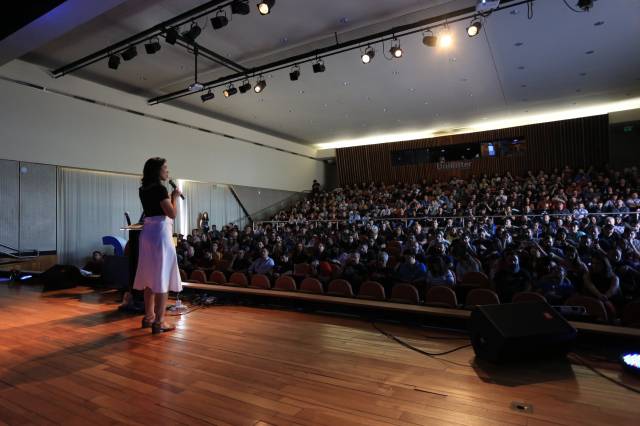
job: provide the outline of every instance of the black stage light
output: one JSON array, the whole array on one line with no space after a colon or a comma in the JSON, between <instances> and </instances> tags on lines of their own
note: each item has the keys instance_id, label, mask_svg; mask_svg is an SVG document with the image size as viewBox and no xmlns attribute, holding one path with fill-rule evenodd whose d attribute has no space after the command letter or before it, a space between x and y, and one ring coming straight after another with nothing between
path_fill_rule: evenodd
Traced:
<instances>
[{"instance_id":1,"label":"black stage light","mask_svg":"<svg viewBox=\"0 0 640 426\"><path fill-rule=\"evenodd\" d=\"M257 4L258 9L261 15L266 15L270 13L275 3L275 0L263 0Z\"/></svg>"},{"instance_id":2,"label":"black stage light","mask_svg":"<svg viewBox=\"0 0 640 426\"><path fill-rule=\"evenodd\" d=\"M248 0L235 0L231 5L231 10L233 14L248 15L250 12L250 7L248 3Z\"/></svg>"},{"instance_id":3,"label":"black stage light","mask_svg":"<svg viewBox=\"0 0 640 426\"><path fill-rule=\"evenodd\" d=\"M326 69L323 61L319 60L318 61L314 63L312 67L314 73L320 73L325 72L325 68Z\"/></svg>"},{"instance_id":4,"label":"black stage light","mask_svg":"<svg viewBox=\"0 0 640 426\"><path fill-rule=\"evenodd\" d=\"M368 46L364 53L361 57L363 63L366 64L370 63L373 58L374 58L375 54L375 50L370 46Z\"/></svg>"},{"instance_id":5,"label":"black stage light","mask_svg":"<svg viewBox=\"0 0 640 426\"><path fill-rule=\"evenodd\" d=\"M236 94L238 90L232 85L234 84L229 84L228 88L223 91L223 95L227 98L228 98Z\"/></svg>"},{"instance_id":6,"label":"black stage light","mask_svg":"<svg viewBox=\"0 0 640 426\"><path fill-rule=\"evenodd\" d=\"M214 31L220 29L224 27L228 24L228 20L226 16L223 11L219 11L216 15L215 17L211 18L211 23L213 27Z\"/></svg>"},{"instance_id":7,"label":"black stage light","mask_svg":"<svg viewBox=\"0 0 640 426\"><path fill-rule=\"evenodd\" d=\"M587 11L589 11L593 6L593 0L578 0L576 6L586 12Z\"/></svg>"},{"instance_id":8,"label":"black stage light","mask_svg":"<svg viewBox=\"0 0 640 426\"><path fill-rule=\"evenodd\" d=\"M205 94L201 95L201 99L203 103L208 101L214 99L215 97L214 93L210 92L212 91L210 90Z\"/></svg>"},{"instance_id":9,"label":"black stage light","mask_svg":"<svg viewBox=\"0 0 640 426\"><path fill-rule=\"evenodd\" d=\"M438 43L438 37L434 35L432 31L430 30L429 30L424 33L423 38L423 44L429 47L436 47Z\"/></svg>"},{"instance_id":10,"label":"black stage light","mask_svg":"<svg viewBox=\"0 0 640 426\"><path fill-rule=\"evenodd\" d=\"M120 63L120 56L113 54L115 55L111 55L108 60L108 64L109 68L116 70L119 67Z\"/></svg>"},{"instance_id":11,"label":"black stage light","mask_svg":"<svg viewBox=\"0 0 640 426\"><path fill-rule=\"evenodd\" d=\"M201 33L202 29L199 27L197 23L193 22L191 25L190 29L182 34L183 37L189 41L193 43Z\"/></svg>"},{"instance_id":12,"label":"black stage light","mask_svg":"<svg viewBox=\"0 0 640 426\"><path fill-rule=\"evenodd\" d=\"M300 75L300 70L298 66L297 65L293 67L289 74L291 82L292 81L296 81L299 79Z\"/></svg>"},{"instance_id":13,"label":"black stage light","mask_svg":"<svg viewBox=\"0 0 640 426\"><path fill-rule=\"evenodd\" d=\"M176 43L178 36L178 30L174 27L175 28L170 28L166 31L165 36L165 41L170 44L174 45Z\"/></svg>"},{"instance_id":14,"label":"black stage light","mask_svg":"<svg viewBox=\"0 0 640 426\"><path fill-rule=\"evenodd\" d=\"M473 21L469 27L467 27L467 33L469 37L473 37L479 34L480 30L482 26L481 22L476 20L477 21Z\"/></svg>"},{"instance_id":15,"label":"black stage light","mask_svg":"<svg viewBox=\"0 0 640 426\"><path fill-rule=\"evenodd\" d=\"M403 52L398 41L396 40L394 40L395 42L390 49L390 52L393 58L401 58L403 54Z\"/></svg>"},{"instance_id":16,"label":"black stage light","mask_svg":"<svg viewBox=\"0 0 640 426\"><path fill-rule=\"evenodd\" d=\"M137 49L135 45L133 45L124 50L121 54L122 58L126 61L128 61L136 57L137 55Z\"/></svg>"},{"instance_id":17,"label":"black stage light","mask_svg":"<svg viewBox=\"0 0 640 426\"><path fill-rule=\"evenodd\" d=\"M154 39L145 44L144 46L147 54L154 54L159 51L162 48L158 39Z\"/></svg>"},{"instance_id":18,"label":"black stage light","mask_svg":"<svg viewBox=\"0 0 640 426\"><path fill-rule=\"evenodd\" d=\"M266 86L266 81L260 76L254 88L254 91L257 93L261 93L264 89Z\"/></svg>"},{"instance_id":19,"label":"black stage light","mask_svg":"<svg viewBox=\"0 0 640 426\"><path fill-rule=\"evenodd\" d=\"M243 82L243 83L239 88L240 93L244 93L248 92L251 88L252 87L248 80Z\"/></svg>"}]
</instances>

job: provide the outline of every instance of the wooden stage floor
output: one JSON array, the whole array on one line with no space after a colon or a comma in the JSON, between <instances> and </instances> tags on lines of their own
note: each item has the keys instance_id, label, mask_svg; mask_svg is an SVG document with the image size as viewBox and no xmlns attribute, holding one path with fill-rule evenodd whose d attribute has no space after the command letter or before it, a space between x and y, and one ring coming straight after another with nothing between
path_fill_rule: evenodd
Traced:
<instances>
[{"instance_id":1,"label":"wooden stage floor","mask_svg":"<svg viewBox=\"0 0 640 426\"><path fill-rule=\"evenodd\" d=\"M471 347L437 359L418 354L388 339L363 320L332 316L234 306L216 306L195 311L178 319L176 332L158 335L139 329L140 317L117 313L114 295L83 288L44 294L36 287L10 287L3 283L0 288L0 424L108 425L112 424L259 425L485 425L624 425L639 424L640 402L638 395L612 384L581 365L556 362L499 369L475 364ZM459 336L381 323L380 327L429 352L443 351L469 342L464 340L441 338ZM604 373L638 388L639 380L624 376L615 365L607 364ZM510 407L513 402L532 404L532 413L518 412Z\"/></svg>"}]
</instances>

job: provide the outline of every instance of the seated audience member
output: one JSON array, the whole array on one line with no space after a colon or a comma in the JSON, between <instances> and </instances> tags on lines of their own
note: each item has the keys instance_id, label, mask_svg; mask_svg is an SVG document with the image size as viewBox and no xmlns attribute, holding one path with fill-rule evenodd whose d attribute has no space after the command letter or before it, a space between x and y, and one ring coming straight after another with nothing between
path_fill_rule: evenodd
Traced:
<instances>
[{"instance_id":1,"label":"seated audience member","mask_svg":"<svg viewBox=\"0 0 640 426\"><path fill-rule=\"evenodd\" d=\"M503 267L496 272L494 279L495 288L502 302L508 302L512 300L513 296L517 293L525 291L530 291L531 287L531 277L529 273L520 267L520 263L518 255L514 252L509 252L505 257Z\"/></svg>"},{"instance_id":2,"label":"seated audience member","mask_svg":"<svg viewBox=\"0 0 640 426\"><path fill-rule=\"evenodd\" d=\"M270 274L274 268L275 264L272 258L269 257L269 253L266 248L262 248L260 252L260 257L253 261L253 262L248 269L248 274Z\"/></svg>"},{"instance_id":3,"label":"seated audience member","mask_svg":"<svg viewBox=\"0 0 640 426\"><path fill-rule=\"evenodd\" d=\"M308 263L312 260L311 259L307 254L303 243L297 243L295 248L291 255L292 260L294 264Z\"/></svg>"},{"instance_id":4,"label":"seated audience member","mask_svg":"<svg viewBox=\"0 0 640 426\"><path fill-rule=\"evenodd\" d=\"M461 240L457 240L452 248L452 252L455 262L455 273L459 281L467 272L482 272L482 263L474 256L471 253L464 243L460 244Z\"/></svg>"},{"instance_id":5,"label":"seated audience member","mask_svg":"<svg viewBox=\"0 0 640 426\"><path fill-rule=\"evenodd\" d=\"M575 292L575 290L571 282L567 277L563 268L554 261L547 258L545 272L533 285L533 291L537 292L543 295L551 305L560 305L570 296Z\"/></svg>"},{"instance_id":6,"label":"seated audience member","mask_svg":"<svg viewBox=\"0 0 640 426\"><path fill-rule=\"evenodd\" d=\"M101 275L103 269L104 261L102 253L99 251L93 251L91 260L86 263L83 269L92 273L96 275Z\"/></svg>"},{"instance_id":7,"label":"seated audience member","mask_svg":"<svg viewBox=\"0 0 640 426\"><path fill-rule=\"evenodd\" d=\"M425 264L417 261L415 253L411 251L407 251L404 255L404 260L398 264L395 275L395 279L401 282L411 283L425 279L427 269Z\"/></svg>"},{"instance_id":8,"label":"seated audience member","mask_svg":"<svg viewBox=\"0 0 640 426\"><path fill-rule=\"evenodd\" d=\"M568 278L572 283L576 291L582 291L583 287L583 278L588 269L587 265L583 262L578 254L577 248L573 247L567 247L564 259L559 259L559 263L564 269Z\"/></svg>"},{"instance_id":9,"label":"seated audience member","mask_svg":"<svg viewBox=\"0 0 640 426\"><path fill-rule=\"evenodd\" d=\"M360 263L360 252L354 252L349 256L345 265L342 271L342 278L350 282L353 290L356 294L360 287L361 283L365 281L368 275L367 269L364 265Z\"/></svg>"},{"instance_id":10,"label":"seated audience member","mask_svg":"<svg viewBox=\"0 0 640 426\"><path fill-rule=\"evenodd\" d=\"M377 259L369 269L369 280L381 283L389 295L393 285L393 275L394 271L388 266L388 262L389 256L386 252L382 251L378 255Z\"/></svg>"},{"instance_id":11,"label":"seated audience member","mask_svg":"<svg viewBox=\"0 0 640 426\"><path fill-rule=\"evenodd\" d=\"M292 275L294 268L294 262L290 259L289 254L285 252L280 256L275 265L273 269L273 274L275 278L281 275Z\"/></svg>"},{"instance_id":12,"label":"seated audience member","mask_svg":"<svg viewBox=\"0 0 640 426\"><path fill-rule=\"evenodd\" d=\"M241 250L243 249L237 251L233 258L229 267L229 270L233 272L245 272L245 274L252 263L251 260L246 257L245 250Z\"/></svg>"},{"instance_id":13,"label":"seated audience member","mask_svg":"<svg viewBox=\"0 0 640 426\"><path fill-rule=\"evenodd\" d=\"M195 264L198 268L207 269L213 269L215 265L212 254L210 251L206 250L203 255L202 257L196 259Z\"/></svg>"},{"instance_id":14,"label":"seated audience member","mask_svg":"<svg viewBox=\"0 0 640 426\"><path fill-rule=\"evenodd\" d=\"M426 282L428 287L433 286L446 286L451 287L455 285L455 277L451 270L448 269L443 258L439 256L433 256L427 259L428 266L426 274Z\"/></svg>"},{"instance_id":15,"label":"seated audience member","mask_svg":"<svg viewBox=\"0 0 640 426\"><path fill-rule=\"evenodd\" d=\"M591 264L584 276L584 287L587 294L596 298L608 304L610 310L614 304L619 301L621 294L619 278L614 272L609 261L606 256L598 255L592 258Z\"/></svg>"}]
</instances>

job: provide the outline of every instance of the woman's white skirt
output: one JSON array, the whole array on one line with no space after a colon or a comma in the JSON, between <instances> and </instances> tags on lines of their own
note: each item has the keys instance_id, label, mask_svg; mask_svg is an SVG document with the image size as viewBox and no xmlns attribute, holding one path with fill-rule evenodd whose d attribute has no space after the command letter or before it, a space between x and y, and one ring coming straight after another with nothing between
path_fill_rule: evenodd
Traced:
<instances>
[{"instance_id":1,"label":"woman's white skirt","mask_svg":"<svg viewBox=\"0 0 640 426\"><path fill-rule=\"evenodd\" d=\"M182 291L181 280L177 260L176 249L173 242L173 219L166 216L154 216L145 218L139 241L139 259L134 284L134 290L144 290L147 286L155 293L165 293L169 291L178 292Z\"/></svg>"}]
</instances>

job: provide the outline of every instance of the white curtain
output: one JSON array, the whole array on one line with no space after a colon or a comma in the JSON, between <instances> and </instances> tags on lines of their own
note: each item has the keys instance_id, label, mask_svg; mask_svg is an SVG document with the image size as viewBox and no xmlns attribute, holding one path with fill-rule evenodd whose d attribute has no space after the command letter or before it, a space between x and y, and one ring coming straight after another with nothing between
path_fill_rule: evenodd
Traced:
<instances>
[{"instance_id":1,"label":"white curtain","mask_svg":"<svg viewBox=\"0 0 640 426\"><path fill-rule=\"evenodd\" d=\"M176 221L176 231L186 235L193 229L197 227L200 215L204 212L208 212L210 226L216 224L219 230L224 224L233 223L241 227L247 225L248 221L244 214L240 205L232 194L230 189L227 185L223 185L180 180L178 184L185 197L185 201L181 202L179 215Z\"/></svg>"},{"instance_id":2,"label":"white curtain","mask_svg":"<svg viewBox=\"0 0 640 426\"><path fill-rule=\"evenodd\" d=\"M138 194L140 176L89 171L58 167L58 250L59 262L82 266L94 250L106 251L101 241L103 236L112 235L128 239L127 232L118 230L127 223L123 212L128 211L133 223L138 222L142 209Z\"/></svg>"}]
</instances>

